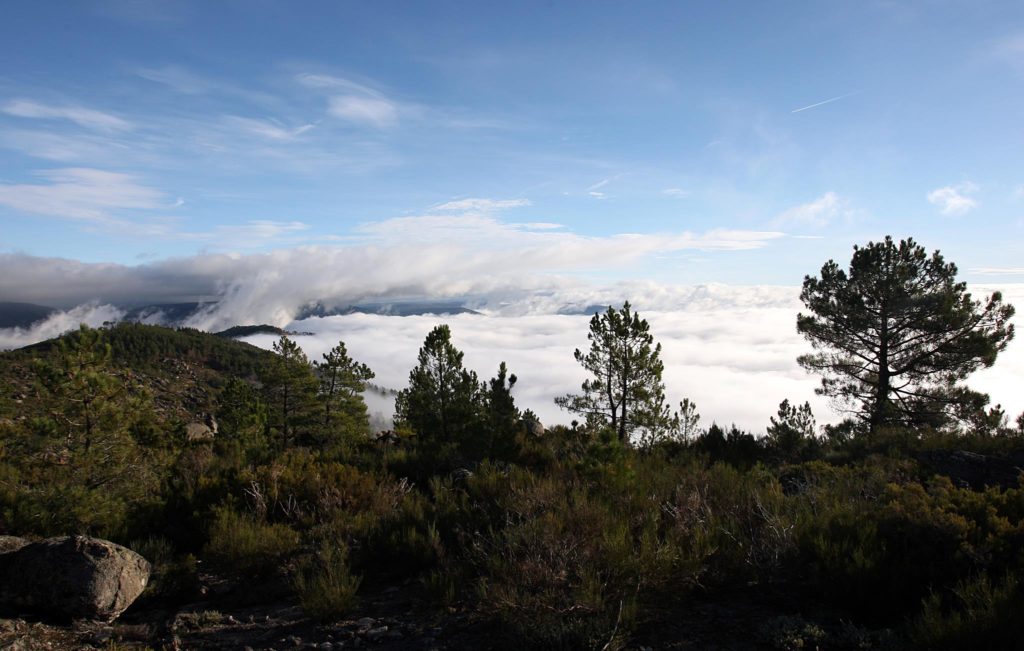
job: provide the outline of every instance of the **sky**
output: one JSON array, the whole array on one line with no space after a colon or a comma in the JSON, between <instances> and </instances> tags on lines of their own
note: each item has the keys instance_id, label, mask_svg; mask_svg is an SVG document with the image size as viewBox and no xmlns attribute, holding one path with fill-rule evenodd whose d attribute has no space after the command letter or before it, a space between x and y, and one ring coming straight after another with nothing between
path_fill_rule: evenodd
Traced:
<instances>
[{"instance_id":1,"label":"sky","mask_svg":"<svg viewBox=\"0 0 1024 651\"><path fill-rule=\"evenodd\" d=\"M954 0L831 2L347 2L102 0L77 2L8 2L0 32L0 300L35 302L68 310L50 323L48 332L72 320L104 320L126 304L203 300L219 303L193 325L213 329L241 323L289 324L303 305L427 298L463 299L487 314L521 320L603 300L633 298L638 310L686 312L696 321L739 307L797 310L795 290L828 259L847 262L854 244L909 236L957 263L964 281L1010 292L1024 280L1024 5L1016 1ZM0 341L24 342L26 333L0 333Z\"/></svg>"}]
</instances>

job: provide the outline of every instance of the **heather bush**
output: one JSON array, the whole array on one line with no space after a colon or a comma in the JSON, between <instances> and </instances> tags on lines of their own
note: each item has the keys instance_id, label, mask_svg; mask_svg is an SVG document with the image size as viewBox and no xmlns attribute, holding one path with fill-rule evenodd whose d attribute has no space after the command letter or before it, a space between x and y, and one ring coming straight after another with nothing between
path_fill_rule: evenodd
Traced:
<instances>
[{"instance_id":1,"label":"heather bush","mask_svg":"<svg viewBox=\"0 0 1024 651\"><path fill-rule=\"evenodd\" d=\"M356 595L361 581L360 577L352 575L348 562L348 550L343 544L324 543L315 555L308 557L300 564L293 582L303 610L312 617L324 620L335 619L349 613L356 603Z\"/></svg>"},{"instance_id":2,"label":"heather bush","mask_svg":"<svg viewBox=\"0 0 1024 651\"><path fill-rule=\"evenodd\" d=\"M296 550L299 542L299 534L286 525L265 523L247 515L240 514L226 507L218 509L209 534L209 541L206 546L204 556L223 569L239 574L269 574L277 569L282 558Z\"/></svg>"}]
</instances>

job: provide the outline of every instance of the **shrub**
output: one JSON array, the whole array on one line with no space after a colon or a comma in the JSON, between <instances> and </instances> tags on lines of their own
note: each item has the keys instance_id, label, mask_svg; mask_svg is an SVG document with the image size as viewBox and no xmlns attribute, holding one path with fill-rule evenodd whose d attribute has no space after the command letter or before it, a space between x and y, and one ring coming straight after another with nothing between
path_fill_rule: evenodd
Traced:
<instances>
[{"instance_id":1,"label":"shrub","mask_svg":"<svg viewBox=\"0 0 1024 651\"><path fill-rule=\"evenodd\" d=\"M268 524L237 513L229 508L222 507L216 510L216 518L210 530L209 541L205 550L206 557L213 562L230 571L241 574L249 573L264 574L274 569L281 558L295 550L299 541L299 535L287 526L279 524Z\"/></svg>"},{"instance_id":2,"label":"shrub","mask_svg":"<svg viewBox=\"0 0 1024 651\"><path fill-rule=\"evenodd\" d=\"M306 559L300 566L294 581L294 586L303 609L309 616L324 620L337 618L350 612L356 603L356 594L362 579L352 574L348 562L348 549L342 544L323 544L316 555Z\"/></svg>"},{"instance_id":3,"label":"shrub","mask_svg":"<svg viewBox=\"0 0 1024 651\"><path fill-rule=\"evenodd\" d=\"M995 584L983 575L977 578L959 582L952 590L935 592L924 600L922 611L910 626L911 638L918 648L931 650L986 649L1000 649L1017 648L1024 637L1024 621L1020 616L1024 600L1019 584L1013 576Z\"/></svg>"}]
</instances>

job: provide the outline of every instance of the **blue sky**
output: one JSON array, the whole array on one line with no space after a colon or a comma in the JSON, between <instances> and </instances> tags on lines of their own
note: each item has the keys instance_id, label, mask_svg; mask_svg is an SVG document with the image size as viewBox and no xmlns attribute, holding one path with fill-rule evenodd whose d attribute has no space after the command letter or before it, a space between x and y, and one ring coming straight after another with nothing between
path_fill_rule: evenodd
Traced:
<instances>
[{"instance_id":1,"label":"blue sky","mask_svg":"<svg viewBox=\"0 0 1024 651\"><path fill-rule=\"evenodd\" d=\"M348 260L406 269L408 275L445 275L434 284L375 276L349 296L487 291L471 277L487 273L487 260L461 266L453 259L483 251L521 280L534 271L574 280L796 285L831 256L845 262L854 243L907 234L958 263L966 279L990 283L1024 280L1024 7L1018 2L545 2L174 2L113 0L102 2L15 2L5 6L0 35L0 267L21 278L18 299L30 299L56 257L79 278L115 265L125 277L175 268L177 275L222 273L216 261L248 269L322 259L324 273L361 275ZM38 301L58 300L40 288Z\"/></svg>"}]
</instances>

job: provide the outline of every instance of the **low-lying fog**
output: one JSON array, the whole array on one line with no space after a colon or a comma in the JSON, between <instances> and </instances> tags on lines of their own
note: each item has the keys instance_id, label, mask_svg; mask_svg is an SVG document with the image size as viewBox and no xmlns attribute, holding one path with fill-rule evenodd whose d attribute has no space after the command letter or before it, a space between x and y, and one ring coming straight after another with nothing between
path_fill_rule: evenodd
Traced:
<instances>
[{"instance_id":1,"label":"low-lying fog","mask_svg":"<svg viewBox=\"0 0 1024 651\"><path fill-rule=\"evenodd\" d=\"M353 357L374 369L377 384L390 389L404 389L425 335L438 323L450 324L455 345L465 352L464 364L485 379L492 376L502 360L518 378L515 393L520 408L532 408L546 424L569 422L573 417L554 406L553 397L578 390L585 374L573 359L574 348L586 348L589 316L556 314L568 305L619 303L618 295L633 296L636 310L649 321L656 340L662 344L668 399L675 406L684 396L696 402L704 427L715 421L762 433L781 400L810 401L819 423L833 422L841 418L825 400L813 394L819 380L797 367L796 358L811 348L795 331L795 317L801 307L797 288L713 286L682 288L650 285L625 292L617 290L572 297L541 295L475 305L483 314L396 316L361 314L306 319L289 323L288 330L312 333L295 337L311 359L318 359L341 339ZM991 369L982 370L970 378L969 385L992 396L992 403L1001 403L1012 418L1024 410L1024 342L1013 341ZM56 314L30 329L0 329L0 348L19 347L57 335L84 322L96 327L123 314L109 305L86 305ZM1001 286L1005 299L1024 314L1024 284ZM384 397L370 396L370 411L389 416L393 407ZM252 336L245 340L269 350L275 336ZM988 295L995 287L971 286L974 296Z\"/></svg>"}]
</instances>

